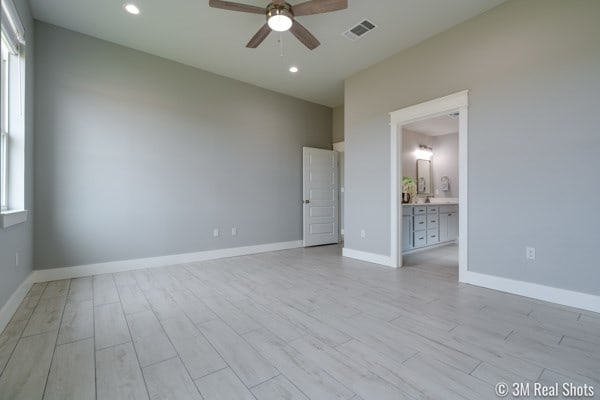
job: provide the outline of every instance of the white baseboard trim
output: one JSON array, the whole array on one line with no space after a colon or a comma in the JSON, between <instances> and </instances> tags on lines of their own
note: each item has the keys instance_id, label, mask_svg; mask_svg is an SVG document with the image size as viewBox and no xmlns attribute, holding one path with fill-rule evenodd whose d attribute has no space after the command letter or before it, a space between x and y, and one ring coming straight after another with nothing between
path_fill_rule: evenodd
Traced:
<instances>
[{"instance_id":1,"label":"white baseboard trim","mask_svg":"<svg viewBox=\"0 0 600 400\"><path fill-rule=\"evenodd\" d=\"M582 309L600 313L600 296L578 292L521 281L468 271L465 271L461 276L461 282L469 284L514 294L558 304Z\"/></svg>"},{"instance_id":2,"label":"white baseboard trim","mask_svg":"<svg viewBox=\"0 0 600 400\"><path fill-rule=\"evenodd\" d=\"M342 253L343 256L346 257L368 262L377 264L389 267L395 267L390 256L386 256L377 254L360 251L347 248L343 248Z\"/></svg>"},{"instance_id":3,"label":"white baseboard trim","mask_svg":"<svg viewBox=\"0 0 600 400\"><path fill-rule=\"evenodd\" d=\"M89 276L108 273L113 273L187 263L224 258L283 250L303 247L303 241L294 241L266 244L234 248L221 249L190 253L155 257L110 262L77 266L40 270L36 270L33 279L34 283Z\"/></svg>"},{"instance_id":4,"label":"white baseboard trim","mask_svg":"<svg viewBox=\"0 0 600 400\"><path fill-rule=\"evenodd\" d=\"M10 321L25 297L29 291L31 287L34 282L35 271L32 271L18 287L9 298L5 304L0 309L0 333L2 333Z\"/></svg>"}]
</instances>

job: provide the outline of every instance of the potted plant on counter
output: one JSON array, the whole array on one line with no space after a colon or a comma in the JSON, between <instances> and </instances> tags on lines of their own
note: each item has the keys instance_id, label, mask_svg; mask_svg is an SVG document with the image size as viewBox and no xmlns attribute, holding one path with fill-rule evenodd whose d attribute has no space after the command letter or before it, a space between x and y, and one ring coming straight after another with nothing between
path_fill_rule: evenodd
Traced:
<instances>
[{"instance_id":1,"label":"potted plant on counter","mask_svg":"<svg viewBox=\"0 0 600 400\"><path fill-rule=\"evenodd\" d=\"M416 200L417 196L417 188L416 183L414 178L410 177L404 176L402 180L402 204L410 203Z\"/></svg>"}]
</instances>

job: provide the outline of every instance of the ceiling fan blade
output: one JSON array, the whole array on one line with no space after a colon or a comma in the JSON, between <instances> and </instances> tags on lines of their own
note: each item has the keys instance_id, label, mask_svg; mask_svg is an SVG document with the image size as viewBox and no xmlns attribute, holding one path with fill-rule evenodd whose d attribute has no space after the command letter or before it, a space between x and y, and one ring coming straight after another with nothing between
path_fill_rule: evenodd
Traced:
<instances>
[{"instance_id":1,"label":"ceiling fan blade","mask_svg":"<svg viewBox=\"0 0 600 400\"><path fill-rule=\"evenodd\" d=\"M269 24L264 24L258 31L251 39L246 46L248 48L256 48L264 41L271 31L271 28L267 25Z\"/></svg>"},{"instance_id":2,"label":"ceiling fan blade","mask_svg":"<svg viewBox=\"0 0 600 400\"><path fill-rule=\"evenodd\" d=\"M325 13L336 11L348 8L348 0L312 0L293 6L292 8L294 16L301 16Z\"/></svg>"},{"instance_id":3,"label":"ceiling fan blade","mask_svg":"<svg viewBox=\"0 0 600 400\"><path fill-rule=\"evenodd\" d=\"M312 50L321 45L317 38L313 35L302 25L298 22L294 20L291 29L290 27L290 32L302 43L308 48Z\"/></svg>"},{"instance_id":4,"label":"ceiling fan blade","mask_svg":"<svg viewBox=\"0 0 600 400\"><path fill-rule=\"evenodd\" d=\"M209 6L215 8L223 9L227 10L259 14L266 14L265 8L244 4L234 2L218 0L209 0Z\"/></svg>"}]
</instances>

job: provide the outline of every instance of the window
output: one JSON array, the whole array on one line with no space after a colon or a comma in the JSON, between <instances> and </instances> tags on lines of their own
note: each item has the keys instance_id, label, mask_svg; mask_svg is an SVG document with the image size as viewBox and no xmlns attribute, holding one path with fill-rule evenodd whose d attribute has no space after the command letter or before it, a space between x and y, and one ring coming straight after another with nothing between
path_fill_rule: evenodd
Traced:
<instances>
[{"instance_id":1,"label":"window","mask_svg":"<svg viewBox=\"0 0 600 400\"><path fill-rule=\"evenodd\" d=\"M0 85L0 210L3 215L18 212L25 209L25 140L24 91L25 70L24 66L25 56L25 31L12 0L1 0L2 11L0 45L1 58ZM2 225L6 226L5 220Z\"/></svg>"},{"instance_id":2,"label":"window","mask_svg":"<svg viewBox=\"0 0 600 400\"><path fill-rule=\"evenodd\" d=\"M1 108L0 113L0 195L0 210L3 211L7 210L8 206L7 199L7 181L8 159L8 78L8 64L9 58L8 45L3 33L1 34L1 65L0 88L1 95L0 100L0 104Z\"/></svg>"}]
</instances>

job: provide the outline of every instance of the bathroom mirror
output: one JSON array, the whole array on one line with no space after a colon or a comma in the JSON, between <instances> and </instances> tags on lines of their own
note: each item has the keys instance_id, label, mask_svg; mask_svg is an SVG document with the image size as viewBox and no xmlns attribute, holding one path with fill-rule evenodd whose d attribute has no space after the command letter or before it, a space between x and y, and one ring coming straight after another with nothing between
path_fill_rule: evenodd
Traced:
<instances>
[{"instance_id":1,"label":"bathroom mirror","mask_svg":"<svg viewBox=\"0 0 600 400\"><path fill-rule=\"evenodd\" d=\"M425 195L431 195L432 192L431 187L431 160L418 159L416 171L417 171L417 193Z\"/></svg>"}]
</instances>

